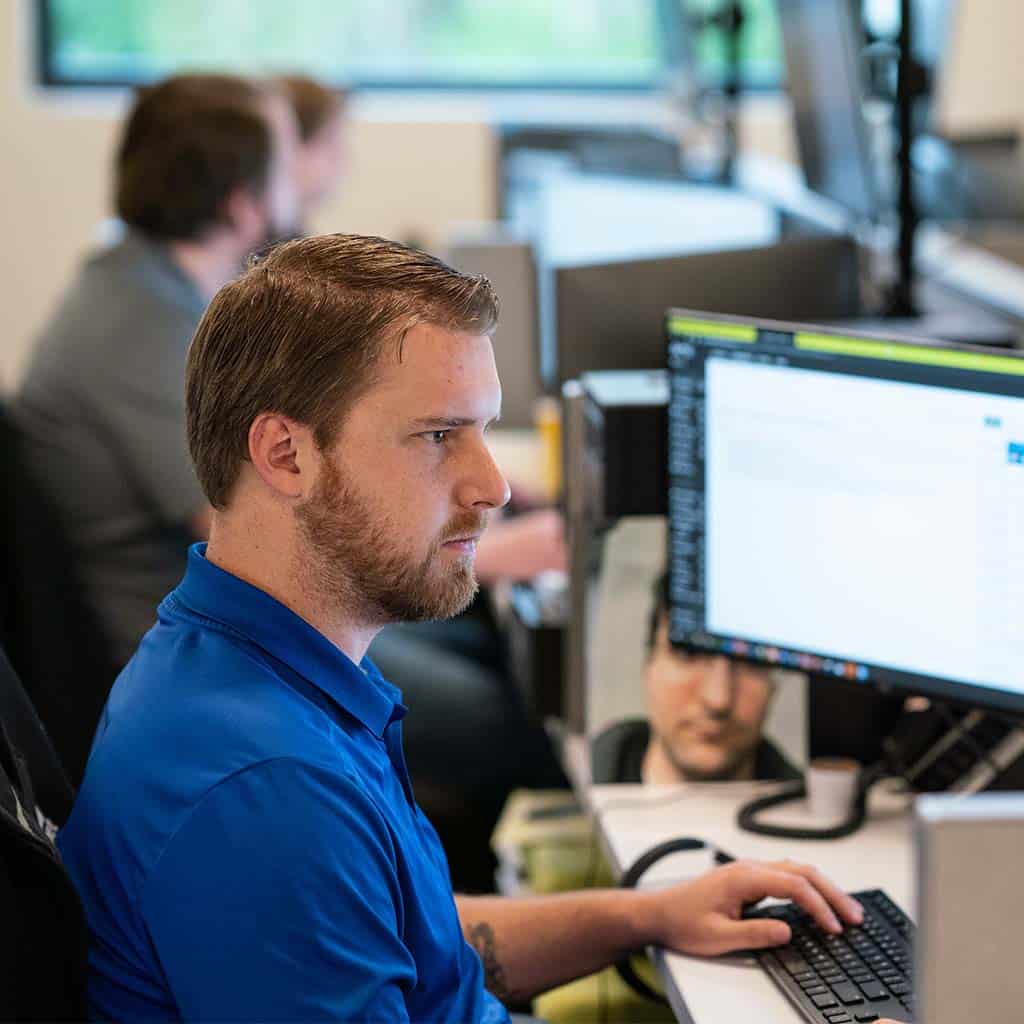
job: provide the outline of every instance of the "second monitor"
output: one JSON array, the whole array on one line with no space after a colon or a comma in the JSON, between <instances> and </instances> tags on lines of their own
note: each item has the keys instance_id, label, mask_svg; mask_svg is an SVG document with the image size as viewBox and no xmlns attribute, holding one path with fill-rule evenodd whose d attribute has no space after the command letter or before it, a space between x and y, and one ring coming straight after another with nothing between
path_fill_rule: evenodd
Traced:
<instances>
[{"instance_id":1,"label":"second monitor","mask_svg":"<svg viewBox=\"0 0 1024 1024\"><path fill-rule=\"evenodd\" d=\"M750 316L834 321L860 315L859 253L853 240L845 237L815 236L789 239L770 246L559 268L554 277L554 330L545 332L545 384L551 391L591 370L658 369L664 365L663 314L668 307L684 305Z\"/></svg>"}]
</instances>

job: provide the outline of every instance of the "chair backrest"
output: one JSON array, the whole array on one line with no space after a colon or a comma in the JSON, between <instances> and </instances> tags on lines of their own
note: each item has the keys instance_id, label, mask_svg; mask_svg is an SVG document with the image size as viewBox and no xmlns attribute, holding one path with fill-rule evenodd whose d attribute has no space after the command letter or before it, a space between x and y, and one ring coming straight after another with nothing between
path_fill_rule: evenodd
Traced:
<instances>
[{"instance_id":1,"label":"chair backrest","mask_svg":"<svg viewBox=\"0 0 1024 1024\"><path fill-rule=\"evenodd\" d=\"M20 435L9 413L0 405L0 524L0 639L50 737L68 778L76 786L81 780L98 720L116 673L108 643L95 613L86 603L77 577L76 564L59 515L36 481L23 455Z\"/></svg>"},{"instance_id":2,"label":"chair backrest","mask_svg":"<svg viewBox=\"0 0 1024 1024\"><path fill-rule=\"evenodd\" d=\"M57 827L62 826L70 814L74 793L49 737L15 670L0 646L0 721L13 745L26 764L36 801L48 819Z\"/></svg>"},{"instance_id":3,"label":"chair backrest","mask_svg":"<svg viewBox=\"0 0 1024 1024\"><path fill-rule=\"evenodd\" d=\"M86 1019L87 932L84 914L75 888L64 870L50 834L51 829L36 805L32 776L46 739L3 650L0 649L0 1021L69 1021ZM22 756L10 738L15 732L36 746L36 765Z\"/></svg>"}]
</instances>

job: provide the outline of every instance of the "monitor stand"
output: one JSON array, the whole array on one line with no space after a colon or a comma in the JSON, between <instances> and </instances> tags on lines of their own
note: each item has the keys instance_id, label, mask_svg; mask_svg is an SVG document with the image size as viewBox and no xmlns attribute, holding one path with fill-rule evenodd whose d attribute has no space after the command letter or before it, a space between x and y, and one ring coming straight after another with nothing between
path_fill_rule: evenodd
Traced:
<instances>
[{"instance_id":1,"label":"monitor stand","mask_svg":"<svg viewBox=\"0 0 1024 1024\"><path fill-rule=\"evenodd\" d=\"M807 746L809 758L824 757L852 758L866 767L879 761L883 756L883 739L893 732L903 715L903 697L884 693L874 686L819 673L810 673L807 691Z\"/></svg>"}]
</instances>

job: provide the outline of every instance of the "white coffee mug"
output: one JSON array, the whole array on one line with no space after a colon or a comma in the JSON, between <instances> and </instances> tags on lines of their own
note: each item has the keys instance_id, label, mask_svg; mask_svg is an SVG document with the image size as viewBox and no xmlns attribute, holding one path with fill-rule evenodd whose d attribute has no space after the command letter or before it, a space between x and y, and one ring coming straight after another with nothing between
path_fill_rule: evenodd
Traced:
<instances>
[{"instance_id":1,"label":"white coffee mug","mask_svg":"<svg viewBox=\"0 0 1024 1024\"><path fill-rule=\"evenodd\" d=\"M857 791L860 768L858 761L846 758L822 758L811 759L806 775L807 797L810 814L815 821L833 823L843 821L849 816Z\"/></svg>"}]
</instances>

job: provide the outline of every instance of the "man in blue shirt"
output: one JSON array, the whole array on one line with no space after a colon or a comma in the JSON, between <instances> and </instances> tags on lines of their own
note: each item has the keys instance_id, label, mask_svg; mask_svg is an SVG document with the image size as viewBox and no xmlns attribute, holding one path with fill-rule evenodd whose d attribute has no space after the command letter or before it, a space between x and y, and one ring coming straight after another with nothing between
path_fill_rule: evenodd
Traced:
<instances>
[{"instance_id":1,"label":"man in blue shirt","mask_svg":"<svg viewBox=\"0 0 1024 1024\"><path fill-rule=\"evenodd\" d=\"M94 1015L114 1019L502 1021L508 1016L501 1001L518 1000L596 969L647 943L705 955L786 941L789 929L779 922L738 920L742 903L768 895L795 898L832 931L860 916L859 907L809 866L737 864L665 892L590 892L533 900L453 897L441 846L415 802L402 754L400 698L364 655L376 632L387 622L446 617L464 607L474 593L473 555L489 514L505 504L509 491L487 448L486 430L499 414L500 392L489 336L496 321L496 301L488 281L458 273L433 258L380 239L338 235L288 242L220 292L204 317L190 351L186 383L189 445L200 483L214 510L209 546L192 548L184 581L160 606L158 621L116 683L101 721L81 792L59 845L84 903L92 936L90 998Z\"/></svg>"}]
</instances>

